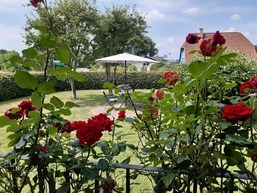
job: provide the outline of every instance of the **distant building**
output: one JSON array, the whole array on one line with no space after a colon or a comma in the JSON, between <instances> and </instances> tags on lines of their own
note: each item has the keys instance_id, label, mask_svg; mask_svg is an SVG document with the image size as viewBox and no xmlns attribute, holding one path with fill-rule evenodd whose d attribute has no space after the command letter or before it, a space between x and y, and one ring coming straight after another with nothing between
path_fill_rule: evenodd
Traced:
<instances>
[{"instance_id":1,"label":"distant building","mask_svg":"<svg viewBox=\"0 0 257 193\"><path fill-rule=\"evenodd\" d=\"M253 59L257 59L257 54L254 46L242 33L238 32L220 32L221 35L225 37L226 43L223 45L225 46L231 51L238 51L250 58ZM202 41L201 39L198 43L194 44L190 44L186 42L184 42L180 50L179 62L182 63L186 63L191 61L197 59L198 55L197 53L195 54L188 54L193 50L199 50L199 47ZM212 38L215 32L209 33L210 32L206 33L203 32L203 28L199 28L199 33L191 33L199 36L203 39L207 39Z\"/></svg>"}]
</instances>

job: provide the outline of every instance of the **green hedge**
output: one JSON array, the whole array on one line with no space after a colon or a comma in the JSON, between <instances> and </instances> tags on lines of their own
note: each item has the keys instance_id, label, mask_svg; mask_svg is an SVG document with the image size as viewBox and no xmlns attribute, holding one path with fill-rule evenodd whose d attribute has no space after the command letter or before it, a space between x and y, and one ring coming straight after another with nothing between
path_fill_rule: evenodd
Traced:
<instances>
[{"instance_id":1,"label":"green hedge","mask_svg":"<svg viewBox=\"0 0 257 193\"><path fill-rule=\"evenodd\" d=\"M228 82L232 80L236 81L239 85L232 92L238 92L241 82L248 80L252 77L257 75L257 66L256 62L250 61L243 57L238 57L237 60L228 65L223 67L219 72L226 78ZM163 86L157 82L163 77L163 71L147 72L143 72L127 72L127 82L132 88L139 89L144 89L159 88ZM3 101L17 98L31 95L31 90L26 89L22 89L17 86L14 80L13 75L7 74L6 75L0 74L0 101ZM83 72L82 74L85 76L86 80L85 82L81 83L76 82L76 89L78 90L103 89L103 84L107 81L105 72ZM172 65L169 70L178 72L180 77L186 77L190 78L190 74L188 72L188 64L180 64L176 65ZM125 84L125 79L124 72L117 72L115 80L112 71L111 77L112 82L116 85ZM55 89L57 91L66 91L70 90L70 86L68 81L57 81ZM37 73L33 75L40 81L38 82L43 82L43 74Z\"/></svg>"},{"instance_id":2,"label":"green hedge","mask_svg":"<svg viewBox=\"0 0 257 193\"><path fill-rule=\"evenodd\" d=\"M127 84L136 89L142 89L159 88L163 85L158 84L157 81L162 77L162 72L153 73L155 72L127 72ZM16 85L14 80L13 75L0 75L0 101L4 101L17 98L31 95L32 90L26 89L22 89ZM85 77L86 81L82 83L76 82L76 89L79 90L102 89L103 85L106 81L106 74L103 72L86 72L82 73ZM71 90L68 81L57 81L55 89L57 91L66 91ZM116 73L116 77L115 81L112 73L111 80L117 85L124 84L124 73ZM33 75L38 79L39 82L43 82L43 74L38 73ZM50 77L51 80L55 77Z\"/></svg>"}]
</instances>

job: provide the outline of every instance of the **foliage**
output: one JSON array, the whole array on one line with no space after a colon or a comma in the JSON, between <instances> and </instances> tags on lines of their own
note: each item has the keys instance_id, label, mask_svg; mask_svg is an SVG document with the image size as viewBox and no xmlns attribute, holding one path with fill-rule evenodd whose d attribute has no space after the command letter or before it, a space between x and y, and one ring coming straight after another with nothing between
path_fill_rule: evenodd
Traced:
<instances>
[{"instance_id":1,"label":"foliage","mask_svg":"<svg viewBox=\"0 0 257 193\"><path fill-rule=\"evenodd\" d=\"M14 70L18 69L22 70L20 69L25 69L20 63L14 64L11 63L10 58L14 57L18 57L19 55L19 53L15 51L11 51L1 50L0 57L0 70L14 71Z\"/></svg>"},{"instance_id":2,"label":"foliage","mask_svg":"<svg viewBox=\"0 0 257 193\"><path fill-rule=\"evenodd\" d=\"M120 139L119 135L114 136L115 126L119 126L117 121L114 127L114 120L110 118L105 114L100 114L90 118L86 121L82 120L71 122L63 118L70 115L73 107L77 106L74 102L68 101L64 102L53 94L49 102L45 102L45 96L55 92L56 80L64 81L71 77L78 82L82 82L85 80L82 75L66 67L48 68L51 64L50 59L52 55L56 54L56 59L64 63L70 60L72 56L69 48L63 44L58 44L58 39L52 38L50 29L50 38L44 39L39 41L46 54L45 62L42 65L41 54L32 47L22 51L23 56L14 59L26 66L41 64L44 70L42 83L33 75L26 71L16 70L14 77L15 82L21 89L28 89L32 91L30 100L24 100L16 107L11 107L5 111L4 116L0 116L0 127L7 130L9 142L8 145L12 150L0 159L0 183L1 191L7 192L20 193L25 191L42 193L47 192L53 193L75 192L91 192L95 189L107 189L106 184L111 184L111 191L118 188L111 178L111 170L109 170L110 163L115 161L115 157L128 147ZM99 141L104 132L110 132L113 136L110 142ZM42 6L47 10L47 1L30 0L33 6ZM105 182L100 185L93 184L95 179ZM49 78L54 75L56 79Z\"/></svg>"},{"instance_id":3,"label":"foliage","mask_svg":"<svg viewBox=\"0 0 257 193\"><path fill-rule=\"evenodd\" d=\"M161 167L165 172L152 175L156 182L155 191L161 193L166 191L181 192L198 192L198 190L209 192L215 192L238 191L243 192L254 191L257 184L256 177L256 141L257 137L256 132L256 93L257 81L256 70L253 74L247 75L246 71L255 69L254 65L250 66L241 64L248 63L234 53L229 53L222 46L225 38L216 39L221 35L217 31L213 39L204 41L201 52L203 59L191 62L188 66L181 67L189 70L179 75L179 79L165 76L177 74L173 72L167 72L159 82L164 86L153 94L137 92L125 94L137 115L134 119L127 120L138 135L139 143L138 149L135 154L145 166L151 165ZM139 111L134 104L138 101L144 103L144 108ZM241 174L247 176L248 180L236 179L238 183L234 183L234 179ZM116 93L120 92L121 86L116 87ZM207 55L205 49L209 49Z\"/></svg>"},{"instance_id":4,"label":"foliage","mask_svg":"<svg viewBox=\"0 0 257 193\"><path fill-rule=\"evenodd\" d=\"M99 25L95 32L94 43L95 44L93 47L95 56L106 56L125 52L139 54L149 54L152 56L156 54L158 50L155 48L155 44L150 38L145 35L147 27L148 27L145 20L139 13L136 9L134 5L132 8L127 5L123 6L114 6L110 9L106 9L104 13L100 16L98 24Z\"/></svg>"}]
</instances>

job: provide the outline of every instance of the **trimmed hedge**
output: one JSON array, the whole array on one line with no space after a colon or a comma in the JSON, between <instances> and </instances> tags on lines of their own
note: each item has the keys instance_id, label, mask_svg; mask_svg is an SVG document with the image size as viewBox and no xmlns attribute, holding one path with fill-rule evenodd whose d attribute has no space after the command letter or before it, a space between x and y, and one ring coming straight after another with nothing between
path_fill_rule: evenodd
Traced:
<instances>
[{"instance_id":1,"label":"trimmed hedge","mask_svg":"<svg viewBox=\"0 0 257 193\"><path fill-rule=\"evenodd\" d=\"M162 78L163 72L127 72L127 84L136 89L144 89L159 88L163 85L158 84L158 80ZM33 91L28 89L23 89L17 86L14 80L13 75L0 75L0 101L4 101L21 97L30 96ZM82 74L86 77L86 81L82 83L76 82L76 90L81 90L102 89L103 85L106 81L106 76L105 72L83 72ZM71 90L70 86L68 81L57 81L55 89L57 91L67 91ZM117 73L115 81L114 80L113 74L111 74L111 80L116 84L114 85L124 84L124 73ZM39 82L43 82L43 74L37 73L33 75L38 79ZM54 79L54 77L50 77L50 79Z\"/></svg>"}]
</instances>

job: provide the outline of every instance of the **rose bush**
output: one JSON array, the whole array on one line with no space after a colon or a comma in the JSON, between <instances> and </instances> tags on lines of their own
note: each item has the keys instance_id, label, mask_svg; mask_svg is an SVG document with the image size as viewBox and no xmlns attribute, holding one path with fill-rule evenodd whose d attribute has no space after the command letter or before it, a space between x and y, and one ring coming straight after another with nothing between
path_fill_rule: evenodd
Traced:
<instances>
[{"instance_id":1,"label":"rose bush","mask_svg":"<svg viewBox=\"0 0 257 193\"><path fill-rule=\"evenodd\" d=\"M199 42L199 50L191 53L199 53L199 60L190 62L188 70L189 77L184 78L175 72L165 72L163 78L159 83L163 84L163 88L152 94L137 91L130 94L131 100L144 102L144 107L141 112L134 108L136 112L136 117L127 120L138 135L140 144L135 155L139 158L144 165L160 166L164 171L161 173L152 173L150 174L155 181L155 192L164 192L168 191L179 192L225 192L230 191L251 192L257 192L255 188L257 184L256 177L256 138L257 115L256 112L256 76L245 82L243 77L241 77L241 86L237 86L238 79L228 79L219 72L220 69L232 63L236 57L236 53L229 53L224 45L226 41L224 37L217 31L211 39L201 39L193 34L189 34L186 39L186 42L192 44ZM240 179L241 174L246 176L248 180Z\"/></svg>"},{"instance_id":2,"label":"rose bush","mask_svg":"<svg viewBox=\"0 0 257 193\"><path fill-rule=\"evenodd\" d=\"M80 74L66 67L51 68L51 61L56 59L64 63L68 63L72 55L68 45L58 42L58 36L54 32L51 24L49 28L45 26L36 26L35 30L39 30L42 38L38 41L42 48L40 52L33 47L23 50L23 56L9 59L12 62L23 63L24 65L33 67L38 64L44 67L44 82L39 82L33 75L26 71L16 70L14 77L16 84L24 89L29 89L33 91L32 96L27 100L22 101L17 107L10 107L0 119L0 128L5 129L8 135L10 152L1 152L6 154L0 158L0 192L9 192L16 193L29 192L50 193L89 192L102 189L106 192L120 191L123 189L117 185L111 176L115 169L110 170L109 166L112 162L116 162L115 158L120 152L125 151L127 145L121 140L119 135L114 133L119 120L114 122L115 117L99 114L92 117L87 120L80 120L72 121L67 118L71 113L71 108L78 106L72 101L63 101L55 96L48 97L55 92L55 88L56 80L49 80L49 76L54 76L59 80L65 80L70 76L80 83L86 79ZM40 8L44 9L48 12L47 4L46 0L29 0L36 9L40 4ZM100 141L104 132L111 134L111 140L105 141ZM50 25L52 21L51 14L47 14ZM125 113L118 118L125 118ZM103 182L107 185L102 186Z\"/></svg>"}]
</instances>

